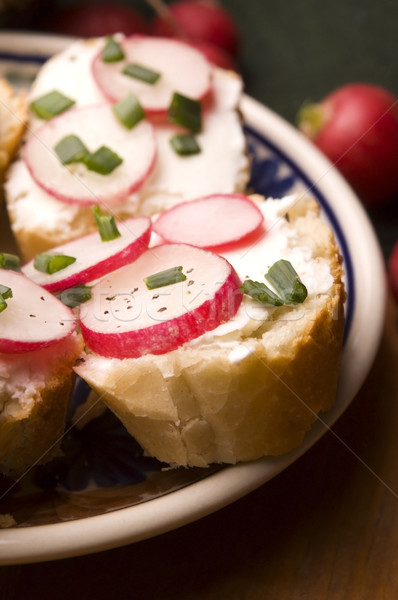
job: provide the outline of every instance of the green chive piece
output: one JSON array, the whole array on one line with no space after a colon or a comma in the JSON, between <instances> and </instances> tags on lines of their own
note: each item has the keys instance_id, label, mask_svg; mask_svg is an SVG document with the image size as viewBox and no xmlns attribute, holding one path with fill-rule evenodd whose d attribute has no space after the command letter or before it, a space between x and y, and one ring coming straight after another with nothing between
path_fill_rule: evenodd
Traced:
<instances>
[{"instance_id":1,"label":"green chive piece","mask_svg":"<svg viewBox=\"0 0 398 600\"><path fill-rule=\"evenodd\" d=\"M6 309L7 305L6 299L11 298L13 297L12 290L7 286L1 285L0 283L0 312L1 312Z\"/></svg>"},{"instance_id":2,"label":"green chive piece","mask_svg":"<svg viewBox=\"0 0 398 600\"><path fill-rule=\"evenodd\" d=\"M117 238L122 237L117 227L115 220L113 216L108 214L103 214L99 206L95 205L92 209L94 214L101 239L104 242L113 240Z\"/></svg>"},{"instance_id":3,"label":"green chive piece","mask_svg":"<svg viewBox=\"0 0 398 600\"><path fill-rule=\"evenodd\" d=\"M74 134L71 134L66 136L59 141L54 148L55 151L63 164L69 164L77 162L82 162L86 157L89 153L88 149L86 147L80 139Z\"/></svg>"},{"instance_id":4,"label":"green chive piece","mask_svg":"<svg viewBox=\"0 0 398 600\"><path fill-rule=\"evenodd\" d=\"M35 269L44 273L51 274L55 273L63 269L72 264L76 261L76 258L69 256L60 254L42 253L35 257L34 262L34 267Z\"/></svg>"},{"instance_id":5,"label":"green chive piece","mask_svg":"<svg viewBox=\"0 0 398 600\"><path fill-rule=\"evenodd\" d=\"M152 70L142 65L134 63L129 63L123 68L122 73L133 78L152 85L156 83L159 79L161 75L160 73Z\"/></svg>"},{"instance_id":6,"label":"green chive piece","mask_svg":"<svg viewBox=\"0 0 398 600\"><path fill-rule=\"evenodd\" d=\"M110 174L113 170L123 162L122 158L106 146L101 146L98 150L85 156L83 160L84 163L88 169L102 175L106 175Z\"/></svg>"},{"instance_id":7,"label":"green chive piece","mask_svg":"<svg viewBox=\"0 0 398 600\"><path fill-rule=\"evenodd\" d=\"M19 257L13 254L5 253L0 253L0 267L1 269L12 270L18 272L22 271L21 270L20 265L20 261Z\"/></svg>"},{"instance_id":8,"label":"green chive piece","mask_svg":"<svg viewBox=\"0 0 398 600\"><path fill-rule=\"evenodd\" d=\"M299 276L290 262L282 259L272 265L265 276L281 297L285 304L295 304L302 303L306 298L308 293L306 288L299 278Z\"/></svg>"},{"instance_id":9,"label":"green chive piece","mask_svg":"<svg viewBox=\"0 0 398 600\"><path fill-rule=\"evenodd\" d=\"M12 291L10 287L6 286L0 284L0 295L5 299L12 298L13 296Z\"/></svg>"},{"instance_id":10,"label":"green chive piece","mask_svg":"<svg viewBox=\"0 0 398 600\"><path fill-rule=\"evenodd\" d=\"M136 125L143 119L146 117L145 112L137 98L134 94L131 93L117 103L113 108L114 113L123 125L128 129L132 129Z\"/></svg>"},{"instance_id":11,"label":"green chive piece","mask_svg":"<svg viewBox=\"0 0 398 600\"><path fill-rule=\"evenodd\" d=\"M146 286L149 290L174 284L180 282L184 281L187 279L185 274L182 271L183 266L177 266L165 270L149 276L144 279Z\"/></svg>"},{"instance_id":12,"label":"green chive piece","mask_svg":"<svg viewBox=\"0 0 398 600\"><path fill-rule=\"evenodd\" d=\"M38 117L47 120L63 112L75 104L75 100L69 98L58 91L55 90L42 96L31 102L30 107Z\"/></svg>"},{"instance_id":13,"label":"green chive piece","mask_svg":"<svg viewBox=\"0 0 398 600\"><path fill-rule=\"evenodd\" d=\"M176 134L170 138L170 143L173 149L178 155L183 156L188 156L200 153L201 149L195 137L191 134Z\"/></svg>"},{"instance_id":14,"label":"green chive piece","mask_svg":"<svg viewBox=\"0 0 398 600\"><path fill-rule=\"evenodd\" d=\"M248 295L263 304L266 304L274 306L282 306L283 302L281 298L274 293L271 289L267 287L264 283L255 281L248 279L242 284L240 288L242 292Z\"/></svg>"},{"instance_id":15,"label":"green chive piece","mask_svg":"<svg viewBox=\"0 0 398 600\"><path fill-rule=\"evenodd\" d=\"M109 36L106 41L104 48L102 52L102 61L109 63L117 62L123 60L125 56L122 48L118 42L111 36Z\"/></svg>"},{"instance_id":16,"label":"green chive piece","mask_svg":"<svg viewBox=\"0 0 398 600\"><path fill-rule=\"evenodd\" d=\"M189 98L176 92L173 95L168 111L168 119L173 123L181 126L195 133L200 132L202 128L201 105L199 101Z\"/></svg>"},{"instance_id":17,"label":"green chive piece","mask_svg":"<svg viewBox=\"0 0 398 600\"><path fill-rule=\"evenodd\" d=\"M83 284L79 284L71 288L64 290L56 296L67 306L73 308L91 299L91 287L87 286Z\"/></svg>"}]
</instances>

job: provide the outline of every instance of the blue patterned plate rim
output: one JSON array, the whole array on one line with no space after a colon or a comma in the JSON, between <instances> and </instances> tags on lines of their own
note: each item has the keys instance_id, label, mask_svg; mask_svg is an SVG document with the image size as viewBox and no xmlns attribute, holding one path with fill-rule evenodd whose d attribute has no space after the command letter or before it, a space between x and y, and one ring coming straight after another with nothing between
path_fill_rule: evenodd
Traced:
<instances>
[{"instance_id":1,"label":"blue patterned plate rim","mask_svg":"<svg viewBox=\"0 0 398 600\"><path fill-rule=\"evenodd\" d=\"M386 301L383 260L375 234L364 210L351 190L329 162L287 122L252 98L244 96L242 104L243 117L249 140L269 148L272 154L288 166L294 177L278 181L279 187L293 185L295 177L316 197L335 232L344 257L348 292L346 337L339 389L335 406L327 415L324 421L318 420L299 449L281 457L261 459L253 462L221 468L175 491L139 504L98 515L60 523L5 530L0 531L0 564L14 564L70 557L108 549L145 539L171 530L207 515L236 500L268 481L294 462L325 433L348 406L363 382L373 362L381 337ZM40 66L47 58L74 40L70 38L14 32L0 32L0 67L6 65L14 75L23 77L25 67ZM371 292L378 288L381 292L375 299Z\"/></svg>"}]
</instances>

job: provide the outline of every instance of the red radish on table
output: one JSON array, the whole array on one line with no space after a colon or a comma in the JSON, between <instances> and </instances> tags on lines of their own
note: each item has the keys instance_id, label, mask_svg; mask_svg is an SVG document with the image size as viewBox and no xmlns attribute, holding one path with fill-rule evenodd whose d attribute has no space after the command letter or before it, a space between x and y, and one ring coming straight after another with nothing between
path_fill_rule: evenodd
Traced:
<instances>
[{"instance_id":1,"label":"red radish on table","mask_svg":"<svg viewBox=\"0 0 398 600\"><path fill-rule=\"evenodd\" d=\"M58 33L80 37L98 37L119 32L125 34L142 33L146 33L148 29L148 24L142 14L131 7L119 2L103 0L102 1L92 0L83 3L77 2L71 5L57 9L53 16L49 21L49 29Z\"/></svg>"},{"instance_id":2,"label":"red radish on table","mask_svg":"<svg viewBox=\"0 0 398 600\"><path fill-rule=\"evenodd\" d=\"M176 243L184 243L194 245L203 248L214 248L239 242L251 235L260 231L264 218L260 210L252 200L243 194L216 194L181 203L163 212L153 224L153 230L166 241Z\"/></svg>"},{"instance_id":3,"label":"red radish on table","mask_svg":"<svg viewBox=\"0 0 398 600\"><path fill-rule=\"evenodd\" d=\"M397 166L398 148L398 98L382 87L365 83L355 83L342 86L330 94L321 103L305 105L298 114L299 127L332 162L342 173L365 204L374 205L391 199L398 191L398 170Z\"/></svg>"},{"instance_id":4,"label":"red radish on table","mask_svg":"<svg viewBox=\"0 0 398 600\"><path fill-rule=\"evenodd\" d=\"M211 67L203 54L189 45L179 41L165 38L154 38L138 35L123 39L120 43L124 55L124 59L114 62L105 62L101 51L95 58L92 65L93 76L100 89L111 102L116 102L124 98L129 92L136 95L148 116L152 114L166 114L174 92L176 92L195 100L203 100L209 93L211 89ZM159 76L154 83L146 82L123 72L128 65L138 65Z\"/></svg>"},{"instance_id":5,"label":"red radish on table","mask_svg":"<svg viewBox=\"0 0 398 600\"><path fill-rule=\"evenodd\" d=\"M30 261L22 267L23 273L38 284L53 292L62 290L99 279L108 273L134 261L148 248L151 232L151 220L146 217L137 217L118 222L116 226L121 236L109 241L102 241L99 233L95 232L73 241L56 247L48 251L53 255L62 255L72 257L76 259L72 264L51 274L35 269L35 258Z\"/></svg>"},{"instance_id":6,"label":"red radish on table","mask_svg":"<svg viewBox=\"0 0 398 600\"><path fill-rule=\"evenodd\" d=\"M240 34L237 24L231 15L217 2L210 0L179 0L170 3L153 21L151 29L153 35L182 37L188 40L208 42L222 49L233 57L237 56L240 43Z\"/></svg>"},{"instance_id":7,"label":"red radish on table","mask_svg":"<svg viewBox=\"0 0 398 600\"><path fill-rule=\"evenodd\" d=\"M155 163L157 151L153 126L146 119L142 120L132 129L127 129L116 117L110 104L98 105L72 108L60 115L49 120L29 137L24 147L23 158L35 182L49 194L64 202L85 205L105 204L109 205L122 201L126 196L140 188L149 176ZM120 158L121 163L108 174L103 174L88 169L82 161L64 165L54 149L64 138L76 135L92 154L104 146Z\"/></svg>"},{"instance_id":8,"label":"red radish on table","mask_svg":"<svg viewBox=\"0 0 398 600\"><path fill-rule=\"evenodd\" d=\"M0 270L0 285L10 289L12 296L7 298L7 307L0 312L0 352L7 353L19 353L33 351L55 344L73 333L76 328L76 319L72 310L65 306L62 302L21 273L9 270Z\"/></svg>"},{"instance_id":9,"label":"red radish on table","mask_svg":"<svg viewBox=\"0 0 398 600\"><path fill-rule=\"evenodd\" d=\"M184 244L166 244L148 250L133 263L112 273L93 286L91 299L86 302L81 314L81 330L87 345L91 350L104 356L117 358L138 357L145 354L162 354L172 350L229 320L235 315L242 299L239 277L228 261L214 253Z\"/></svg>"},{"instance_id":10,"label":"red radish on table","mask_svg":"<svg viewBox=\"0 0 398 600\"><path fill-rule=\"evenodd\" d=\"M240 70L237 62L234 57L233 57L222 49L222 48L212 43L204 41L186 41L195 48L203 53L209 62L216 66L226 70L231 70L239 73Z\"/></svg>"}]
</instances>

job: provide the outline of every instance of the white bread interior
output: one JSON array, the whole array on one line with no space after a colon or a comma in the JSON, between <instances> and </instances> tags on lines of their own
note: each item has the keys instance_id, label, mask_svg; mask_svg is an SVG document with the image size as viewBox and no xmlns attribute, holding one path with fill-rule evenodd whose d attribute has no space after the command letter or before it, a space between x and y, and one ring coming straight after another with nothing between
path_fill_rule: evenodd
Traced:
<instances>
[{"instance_id":1,"label":"white bread interior","mask_svg":"<svg viewBox=\"0 0 398 600\"><path fill-rule=\"evenodd\" d=\"M322 257L328 261L334 281L327 293L310 295L301 306L273 308L269 318L258 326L257 330L230 343L187 344L168 354L157 356L149 354L136 359L107 359L88 352L74 370L89 383L99 396L119 418L148 454L172 465L197 466L203 467L213 463L233 463L252 460L267 455L277 455L288 452L299 445L320 411L326 411L333 405L338 378L344 327L344 287L342 281L342 260L331 229L319 217L319 208L313 200L303 198L293 206L286 217L301 241L312 250L312 260ZM297 237L292 237L290 243L294 244Z\"/></svg>"}]
</instances>

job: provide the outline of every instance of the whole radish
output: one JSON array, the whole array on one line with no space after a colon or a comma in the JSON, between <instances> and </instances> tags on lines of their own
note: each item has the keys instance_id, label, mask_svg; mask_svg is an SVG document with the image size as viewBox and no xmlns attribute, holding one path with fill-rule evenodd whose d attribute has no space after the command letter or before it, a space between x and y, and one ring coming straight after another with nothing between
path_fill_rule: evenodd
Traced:
<instances>
[{"instance_id":1,"label":"whole radish","mask_svg":"<svg viewBox=\"0 0 398 600\"><path fill-rule=\"evenodd\" d=\"M219 46L213 43L200 40L192 41L190 40L188 43L198 50L202 52L209 62L216 66L226 70L231 70L236 72L240 71L238 63L233 56L228 53Z\"/></svg>"},{"instance_id":2,"label":"whole radish","mask_svg":"<svg viewBox=\"0 0 398 600\"><path fill-rule=\"evenodd\" d=\"M382 87L365 83L353 83L342 86L327 96L318 104L305 105L298 114L299 128L332 162L342 173L364 203L369 206L388 201L398 192L398 98Z\"/></svg>"},{"instance_id":3,"label":"whole radish","mask_svg":"<svg viewBox=\"0 0 398 600\"><path fill-rule=\"evenodd\" d=\"M235 58L238 52L240 37L237 25L232 17L219 3L212 0L178 0L169 4L167 12L163 15L158 14L152 25L152 34L159 36L173 36L184 37L188 40L207 42L219 47Z\"/></svg>"},{"instance_id":4,"label":"whole radish","mask_svg":"<svg viewBox=\"0 0 398 600\"><path fill-rule=\"evenodd\" d=\"M50 30L59 33L81 37L95 37L120 32L127 35L137 33L147 33L148 25L143 15L133 8L120 2L115 2L107 0L103 0L99 2L91 0L87 2L81 3L77 2L56 11L54 15L50 20L49 27Z\"/></svg>"}]
</instances>

